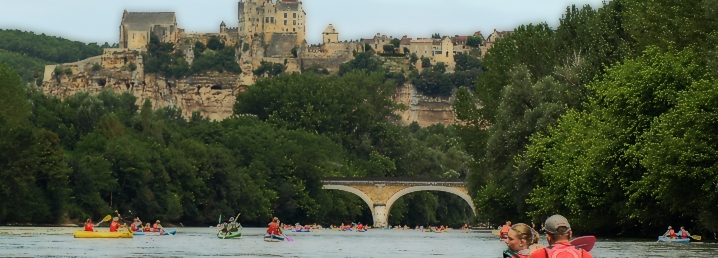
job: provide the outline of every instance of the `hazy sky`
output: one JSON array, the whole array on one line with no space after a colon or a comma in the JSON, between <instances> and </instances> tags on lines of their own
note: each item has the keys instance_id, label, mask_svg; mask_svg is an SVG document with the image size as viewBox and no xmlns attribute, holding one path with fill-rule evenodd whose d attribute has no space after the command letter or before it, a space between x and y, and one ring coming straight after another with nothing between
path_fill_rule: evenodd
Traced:
<instances>
[{"instance_id":1,"label":"hazy sky","mask_svg":"<svg viewBox=\"0 0 718 258\"><path fill-rule=\"evenodd\" d=\"M320 43L321 33L329 23L333 24L339 33L340 40L350 39L369 38L378 33L399 37L406 35L413 38L428 37L433 33L444 35L469 35L476 31L481 31L485 37L495 29L500 30L511 30L521 24L545 22L555 28L566 7L573 4L580 6L588 3L595 8L601 5L601 0L389 0L303 0L304 8L307 14L307 39L309 43ZM119 27L123 10L153 12L172 11L177 13L178 26L189 32L218 32L220 23L224 20L229 27L237 27L237 0L2 0L4 6L0 10L0 28L26 30L85 42L114 43L119 42Z\"/></svg>"}]
</instances>

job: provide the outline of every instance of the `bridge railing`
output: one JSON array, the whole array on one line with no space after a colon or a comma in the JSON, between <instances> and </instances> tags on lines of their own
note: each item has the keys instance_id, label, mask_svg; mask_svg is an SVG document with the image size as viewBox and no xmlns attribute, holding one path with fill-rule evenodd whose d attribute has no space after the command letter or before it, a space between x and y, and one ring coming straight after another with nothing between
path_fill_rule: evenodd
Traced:
<instances>
[{"instance_id":1,"label":"bridge railing","mask_svg":"<svg viewBox=\"0 0 718 258\"><path fill-rule=\"evenodd\" d=\"M321 181L323 184L344 185L390 185L413 186L465 186L464 181L460 179L415 178L348 178L331 177L327 178L322 178Z\"/></svg>"}]
</instances>

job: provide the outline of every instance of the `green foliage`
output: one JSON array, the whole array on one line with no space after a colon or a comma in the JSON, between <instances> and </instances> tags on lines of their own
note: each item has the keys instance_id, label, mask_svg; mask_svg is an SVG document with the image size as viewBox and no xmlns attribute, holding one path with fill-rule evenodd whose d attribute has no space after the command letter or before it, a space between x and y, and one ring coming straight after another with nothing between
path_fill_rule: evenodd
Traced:
<instances>
[{"instance_id":1,"label":"green foliage","mask_svg":"<svg viewBox=\"0 0 718 258\"><path fill-rule=\"evenodd\" d=\"M250 44L245 42L243 45L242 50L242 52L245 52L249 50L250 48Z\"/></svg>"},{"instance_id":2,"label":"green foliage","mask_svg":"<svg viewBox=\"0 0 718 258\"><path fill-rule=\"evenodd\" d=\"M32 57L18 53L12 52L7 51L0 49L0 63L5 64L19 73L21 77L24 82L29 82L38 79L42 80L45 65L51 64L51 62Z\"/></svg>"},{"instance_id":3,"label":"green foliage","mask_svg":"<svg viewBox=\"0 0 718 258\"><path fill-rule=\"evenodd\" d=\"M261 65L257 69L253 71L254 75L258 76L259 77L263 76L265 74L269 77L274 77L284 72L285 68L284 65L277 63L262 61L261 60Z\"/></svg>"},{"instance_id":4,"label":"green foliage","mask_svg":"<svg viewBox=\"0 0 718 258\"><path fill-rule=\"evenodd\" d=\"M427 57L422 57L421 60L421 67L424 68L428 68L432 67L431 60Z\"/></svg>"},{"instance_id":5,"label":"green foliage","mask_svg":"<svg viewBox=\"0 0 718 258\"><path fill-rule=\"evenodd\" d=\"M0 30L0 49L8 51L22 54L39 59L54 63L65 63L74 62L102 54L102 49L98 44L94 43L87 44L76 41L72 41L58 37L53 37L42 34L38 35L32 32L25 32L18 30Z\"/></svg>"},{"instance_id":6,"label":"green foliage","mask_svg":"<svg viewBox=\"0 0 718 258\"><path fill-rule=\"evenodd\" d=\"M9 128L19 126L25 123L31 114L30 111L30 104L27 100L25 90L21 82L21 79L16 72L9 67L1 63L0 64L0 92L3 92L0 95L0 121L3 121L4 126Z\"/></svg>"},{"instance_id":7,"label":"green foliage","mask_svg":"<svg viewBox=\"0 0 718 258\"><path fill-rule=\"evenodd\" d=\"M688 88L704 79L707 72L694 52L662 53L656 48L649 48L642 57L611 68L606 73L603 81L596 81L589 86L596 94L588 101L586 112L569 112L549 134L533 136L526 155L530 165L540 172L540 181L528 202L539 206L530 214L535 218L559 211L570 215L577 224L588 230L606 230L617 227L627 229L638 223L645 225L657 225L646 229L655 229L671 220L665 213L679 212L689 216L699 216L699 211L691 212L677 208L689 200L681 197L681 205L670 201L671 188L665 188L667 181L656 182L654 176L669 167L659 168L653 164L660 158L663 165L676 164L670 156L649 156L645 154L655 154L655 143L673 138L668 135L661 135L661 117L670 116L681 94L690 95ZM696 171L698 177L711 175ZM566 196L559 200L558 195ZM692 205L701 204L695 201Z\"/></svg>"},{"instance_id":8,"label":"green foliage","mask_svg":"<svg viewBox=\"0 0 718 258\"><path fill-rule=\"evenodd\" d=\"M207 48L205 44L200 41L197 41L194 46L193 51L194 56L200 56Z\"/></svg>"},{"instance_id":9,"label":"green foliage","mask_svg":"<svg viewBox=\"0 0 718 258\"><path fill-rule=\"evenodd\" d=\"M480 44L481 45L483 41L483 37L481 36L468 36L465 45L468 46L478 48Z\"/></svg>"},{"instance_id":10,"label":"green foliage","mask_svg":"<svg viewBox=\"0 0 718 258\"><path fill-rule=\"evenodd\" d=\"M432 34L431 38L436 39L440 39L442 38L440 34L438 33L434 33L436 34Z\"/></svg>"},{"instance_id":11,"label":"green foliage","mask_svg":"<svg viewBox=\"0 0 718 258\"><path fill-rule=\"evenodd\" d=\"M386 53L394 53L395 49L395 46L391 44L387 44L383 46L383 51Z\"/></svg>"},{"instance_id":12,"label":"green foliage","mask_svg":"<svg viewBox=\"0 0 718 258\"><path fill-rule=\"evenodd\" d=\"M217 51L221 50L225 48L225 44L217 37L216 36L212 36L208 41L207 46L207 48L212 50Z\"/></svg>"},{"instance_id":13,"label":"green foliage","mask_svg":"<svg viewBox=\"0 0 718 258\"><path fill-rule=\"evenodd\" d=\"M102 68L102 66L98 63L94 63L92 66L91 70L96 72L97 71L101 70Z\"/></svg>"},{"instance_id":14,"label":"green foliage","mask_svg":"<svg viewBox=\"0 0 718 258\"><path fill-rule=\"evenodd\" d=\"M383 67L383 63L372 56L372 54L368 52L357 53L354 59L350 61L340 65L339 70L339 74L340 76L348 73L352 73L356 71L361 70L368 74L376 72L382 72L386 73L387 69Z\"/></svg>"},{"instance_id":15,"label":"green foliage","mask_svg":"<svg viewBox=\"0 0 718 258\"><path fill-rule=\"evenodd\" d=\"M418 60L418 56L414 53L413 52L410 56L410 62L411 64L415 64Z\"/></svg>"},{"instance_id":16,"label":"green foliage","mask_svg":"<svg viewBox=\"0 0 718 258\"><path fill-rule=\"evenodd\" d=\"M397 38L395 38L391 40L390 43L390 44L395 47L394 48L398 49L400 47L401 39Z\"/></svg>"},{"instance_id":17,"label":"green foliage","mask_svg":"<svg viewBox=\"0 0 718 258\"><path fill-rule=\"evenodd\" d=\"M227 72L235 74L241 73L241 69L235 58L236 52L234 48L224 47L223 43L219 42L220 45L213 43L213 48L219 49L216 51L198 51L203 49L202 44L195 44L195 53L194 60L191 66L185 59L181 51L175 49L174 44L170 43L162 43L155 35L151 35L147 53L143 54L144 58L144 73L158 73L168 78L173 78L178 79L190 75L202 74L210 72L215 72L220 73ZM131 62L129 69L136 69L136 65Z\"/></svg>"},{"instance_id":18,"label":"green foliage","mask_svg":"<svg viewBox=\"0 0 718 258\"><path fill-rule=\"evenodd\" d=\"M298 50L299 46L295 46L291 49L291 53L296 59L298 56Z\"/></svg>"}]
</instances>

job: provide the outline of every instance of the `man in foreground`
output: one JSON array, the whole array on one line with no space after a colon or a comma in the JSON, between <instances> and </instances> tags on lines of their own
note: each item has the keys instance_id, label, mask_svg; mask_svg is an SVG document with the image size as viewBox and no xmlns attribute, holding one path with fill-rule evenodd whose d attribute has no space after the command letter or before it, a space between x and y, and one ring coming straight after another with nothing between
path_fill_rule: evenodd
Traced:
<instances>
[{"instance_id":1,"label":"man in foreground","mask_svg":"<svg viewBox=\"0 0 718 258\"><path fill-rule=\"evenodd\" d=\"M592 255L588 252L573 245L569 242L572 237L571 227L566 218L560 215L553 215L546 220L544 228L549 245L548 247L537 250L530 255L530 258L592 258Z\"/></svg>"}]
</instances>

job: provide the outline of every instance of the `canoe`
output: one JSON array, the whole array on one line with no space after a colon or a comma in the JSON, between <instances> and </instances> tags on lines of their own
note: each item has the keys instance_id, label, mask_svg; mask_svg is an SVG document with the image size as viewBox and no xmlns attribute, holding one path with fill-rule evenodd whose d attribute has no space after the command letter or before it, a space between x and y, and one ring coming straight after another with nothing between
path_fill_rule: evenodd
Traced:
<instances>
[{"instance_id":1,"label":"canoe","mask_svg":"<svg viewBox=\"0 0 718 258\"><path fill-rule=\"evenodd\" d=\"M302 229L298 230L292 229L292 232L298 232L296 233L305 232L311 232L311 231L306 229Z\"/></svg>"},{"instance_id":2,"label":"canoe","mask_svg":"<svg viewBox=\"0 0 718 258\"><path fill-rule=\"evenodd\" d=\"M176 230L168 230L161 233L159 232L134 232L134 235L139 236L153 236L170 235L174 235L176 234Z\"/></svg>"},{"instance_id":3,"label":"canoe","mask_svg":"<svg viewBox=\"0 0 718 258\"><path fill-rule=\"evenodd\" d=\"M368 230L364 229L362 230L358 230L355 232L365 232Z\"/></svg>"},{"instance_id":4,"label":"canoe","mask_svg":"<svg viewBox=\"0 0 718 258\"><path fill-rule=\"evenodd\" d=\"M685 239L681 239L675 238L677 239L672 239L668 237L665 237L659 236L658 239L659 242L665 242L682 243L689 243L690 241L690 239L686 238Z\"/></svg>"},{"instance_id":5,"label":"canoe","mask_svg":"<svg viewBox=\"0 0 718 258\"><path fill-rule=\"evenodd\" d=\"M264 239L264 241L269 242L280 242L284 241L285 237L286 236L281 235L267 234L265 234Z\"/></svg>"},{"instance_id":6,"label":"canoe","mask_svg":"<svg viewBox=\"0 0 718 258\"><path fill-rule=\"evenodd\" d=\"M79 231L75 231L74 233L74 237L77 238L133 238L133 234L129 232L123 231L125 232L99 232Z\"/></svg>"},{"instance_id":7,"label":"canoe","mask_svg":"<svg viewBox=\"0 0 718 258\"><path fill-rule=\"evenodd\" d=\"M242 236L242 233L240 232L230 232L230 233L226 235L223 233L218 231L217 236L220 239L228 239L237 238Z\"/></svg>"}]
</instances>

